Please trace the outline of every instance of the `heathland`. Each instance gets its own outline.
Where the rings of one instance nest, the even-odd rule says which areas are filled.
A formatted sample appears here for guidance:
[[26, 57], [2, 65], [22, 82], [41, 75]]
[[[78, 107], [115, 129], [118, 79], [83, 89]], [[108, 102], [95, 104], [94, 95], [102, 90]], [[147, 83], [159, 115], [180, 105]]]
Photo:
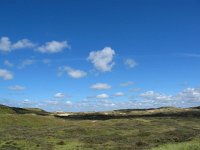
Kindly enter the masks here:
[[94, 150], [92, 149], [101, 150], [103, 149], [108, 150], [141, 150], [145, 149], [156, 150], [200, 150], [200, 107], [188, 108], [180, 108], [166, 107], [154, 109], [132, 109], [103, 112], [62, 113], [62, 112], [57, 113], [47, 112], [43, 110], [35, 108], [17, 108], [0, 105], [0, 150]]

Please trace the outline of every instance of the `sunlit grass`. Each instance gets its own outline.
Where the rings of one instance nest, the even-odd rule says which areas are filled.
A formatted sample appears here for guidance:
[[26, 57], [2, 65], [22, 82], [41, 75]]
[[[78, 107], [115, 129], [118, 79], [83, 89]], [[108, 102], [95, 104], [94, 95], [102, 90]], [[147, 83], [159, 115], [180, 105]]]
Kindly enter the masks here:
[[[104, 149], [117, 150], [137, 150], [150, 149], [154, 148], [153, 150], [177, 150], [181, 149], [190, 150], [194, 150], [199, 149], [200, 131], [200, 118], [191, 116], [187, 117], [143, 117], [141, 116], [136, 118], [106, 119], [108, 120], [102, 119], [97, 120], [77, 119], [73, 120], [69, 119], [62, 119], [37, 109], [20, 109], [16, 112], [8, 107], [1, 107], [0, 112], [0, 150], [69, 150], [73, 149], [84, 150], [91, 150], [95, 149], [100, 150]], [[141, 113], [150, 113], [142, 111]], [[129, 114], [133, 113], [135, 112], [129, 112]], [[117, 112], [110, 112], [113, 113]]]
[[160, 146], [156, 148], [151, 149], [154, 150], [200, 150], [200, 140], [194, 140], [192, 141], [179, 143], [173, 144], [167, 144]]
[[[57, 150], [80, 149], [88, 150], [93, 149], [131, 149], [133, 148], [138, 150], [143, 149], [149, 149], [161, 145], [169, 143], [177, 143], [186, 141], [189, 139], [199, 136], [200, 130], [200, 118], [147, 118], [125, 119], [112, 119], [103, 121], [99, 120], [98, 121], [88, 120], [67, 120], [56, 118], [53, 116], [43, 116], [28, 114], [1, 114], [0, 117], [1, 122], [0, 125], [0, 149], [25, 150], [33, 149], [38, 150], [48, 149], [49, 150]], [[171, 145], [175, 147], [181, 147], [181, 143], [180, 145]], [[190, 145], [199, 146], [196, 144], [190, 143]]]

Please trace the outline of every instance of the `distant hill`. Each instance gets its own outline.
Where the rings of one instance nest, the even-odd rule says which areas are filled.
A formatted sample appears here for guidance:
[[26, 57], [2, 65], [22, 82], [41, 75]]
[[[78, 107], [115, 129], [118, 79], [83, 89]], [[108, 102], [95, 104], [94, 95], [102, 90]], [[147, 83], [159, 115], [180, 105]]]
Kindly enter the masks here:
[[186, 108], [166, 107], [155, 108], [143, 109], [123, 109], [110, 111], [102, 112], [60, 112], [50, 113], [38, 108], [25, 108], [11, 107], [3, 105], [0, 105], [0, 114], [26, 114], [45, 115], [53, 115], [60, 118], [67, 119], [76, 119], [80, 120], [84, 119], [95, 120], [102, 120], [113, 119], [128, 118], [147, 117], [200, 117], [200, 106], [196, 107]]
[[75, 119], [80, 120], [84, 119], [89, 120], [103, 120], [114, 119], [131, 118], [150, 117], [200, 117], [200, 107], [185, 108], [167, 107], [161, 107], [159, 108], [141, 109], [124, 109], [111, 111], [103, 112], [88, 112], [70, 113], [59, 113], [55, 114], [55, 116], [66, 119]]
[[3, 105], [0, 104], [0, 114], [9, 114], [7, 113], [12, 114], [16, 113], [12, 108], [7, 106]]
[[196, 106], [198, 107], [190, 107], [193, 109], [200, 109], [200, 106]]
[[11, 107], [3, 105], [0, 104], [0, 114], [31, 114], [44, 115], [48, 115], [49, 113], [41, 109], [37, 108], [25, 108]]

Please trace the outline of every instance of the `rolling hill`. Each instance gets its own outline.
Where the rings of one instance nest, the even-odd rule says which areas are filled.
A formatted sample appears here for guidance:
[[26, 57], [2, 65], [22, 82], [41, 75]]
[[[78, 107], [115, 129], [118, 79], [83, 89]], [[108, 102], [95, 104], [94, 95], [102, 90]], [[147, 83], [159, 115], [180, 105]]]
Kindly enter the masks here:
[[199, 115], [200, 111], [199, 107], [189, 108], [176, 108], [168, 107], [153, 109], [145, 109], [141, 110], [136, 109], [120, 110], [104, 112], [55, 113], [50, 113], [40, 109], [34, 108], [19, 108], [0, 105], [0, 150], [91, 150], [95, 149], [98, 150], [106, 149], [113, 150], [148, 150], [146, 149], [155, 150], [195, 150], [200, 149], [200, 117]]
[[11, 107], [3, 105], [0, 104], [0, 114], [31, 114], [44, 115], [48, 115], [49, 113], [41, 109], [37, 108], [25, 108]]

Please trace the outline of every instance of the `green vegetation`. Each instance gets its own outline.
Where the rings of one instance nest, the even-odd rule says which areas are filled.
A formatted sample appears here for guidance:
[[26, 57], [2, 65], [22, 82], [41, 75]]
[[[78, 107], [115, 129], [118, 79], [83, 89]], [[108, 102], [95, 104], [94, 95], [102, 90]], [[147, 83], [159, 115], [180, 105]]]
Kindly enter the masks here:
[[185, 142], [174, 144], [168, 144], [161, 146], [157, 148], [153, 148], [152, 150], [200, 150], [200, 140], [192, 140], [194, 141]]
[[11, 108], [0, 104], [0, 114], [14, 113], [16, 112]]
[[49, 115], [49, 113], [41, 109], [35, 108], [24, 108], [10, 107], [2, 105], [0, 105], [0, 114], [29, 114], [44, 115]]
[[144, 149], [161, 150], [197, 150], [200, 146], [200, 117], [192, 117], [194, 116], [186, 117], [167, 117], [169, 116], [161, 117], [145, 117], [143, 116], [135, 118], [104, 119], [93, 120], [93, 119], [88, 120], [86, 119], [82, 120], [81, 118], [77, 119], [62, 119], [37, 109], [23, 109], [23, 113], [15, 111], [16, 109], [1, 106], [0, 109], [0, 150], [91, 150], [95, 149], [98, 150], [105, 149], [116, 150], [120, 149], [127, 150], [140, 150]]

